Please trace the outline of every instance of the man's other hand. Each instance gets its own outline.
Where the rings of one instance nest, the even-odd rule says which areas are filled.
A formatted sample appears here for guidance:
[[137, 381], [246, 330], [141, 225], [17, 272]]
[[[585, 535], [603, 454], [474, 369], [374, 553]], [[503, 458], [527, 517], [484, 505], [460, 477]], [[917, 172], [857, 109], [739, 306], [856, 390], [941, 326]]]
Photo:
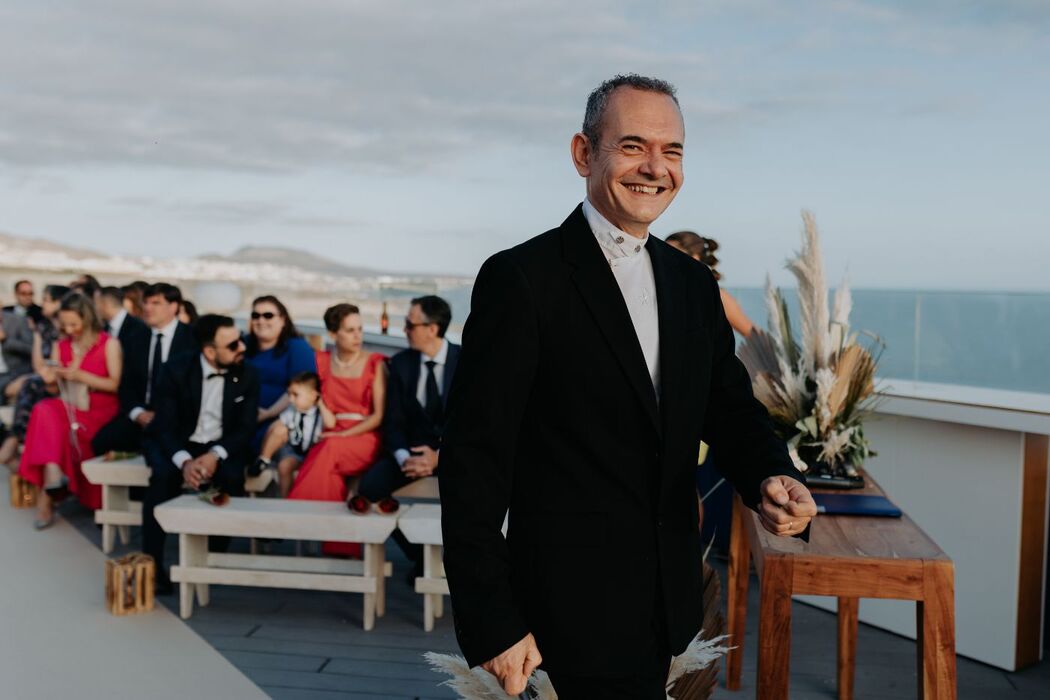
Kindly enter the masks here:
[[482, 664], [482, 668], [496, 677], [504, 690], [509, 696], [517, 696], [524, 692], [529, 678], [542, 660], [533, 635], [531, 633], [498, 656]]
[[763, 480], [760, 489], [762, 498], [758, 510], [762, 524], [771, 533], [782, 536], [792, 536], [803, 532], [817, 512], [816, 505], [808, 489], [800, 482], [788, 476], [779, 475]]

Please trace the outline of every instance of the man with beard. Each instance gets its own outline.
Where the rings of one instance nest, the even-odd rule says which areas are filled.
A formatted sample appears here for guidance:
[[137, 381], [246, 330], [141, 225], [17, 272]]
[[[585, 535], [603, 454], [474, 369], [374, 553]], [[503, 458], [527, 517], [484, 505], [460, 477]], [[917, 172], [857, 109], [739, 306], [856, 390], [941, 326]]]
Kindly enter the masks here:
[[[164, 365], [153, 402], [157, 412], [145, 435], [144, 452], [152, 472], [143, 503], [143, 550], [156, 561], [158, 593], [171, 592], [170, 581], [163, 569], [164, 533], [153, 515], [156, 506], [177, 496], [184, 488], [199, 489], [210, 484], [233, 496], [244, 495], [244, 470], [251, 457], [251, 442], [256, 426], [259, 385], [255, 370], [244, 363], [245, 346], [232, 318], [209, 314], [200, 317], [194, 331], [201, 352], [174, 357]], [[210, 543], [221, 550], [226, 544], [222, 538], [211, 538]]]

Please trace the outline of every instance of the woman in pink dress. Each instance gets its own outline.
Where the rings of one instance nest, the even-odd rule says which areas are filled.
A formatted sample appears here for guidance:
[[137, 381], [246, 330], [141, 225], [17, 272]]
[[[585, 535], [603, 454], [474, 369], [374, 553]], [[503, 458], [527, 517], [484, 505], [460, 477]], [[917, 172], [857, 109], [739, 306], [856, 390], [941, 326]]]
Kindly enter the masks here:
[[[345, 501], [348, 495], [347, 478], [362, 474], [377, 460], [380, 450], [380, 432], [385, 402], [386, 378], [385, 356], [362, 350], [363, 337], [362, 324], [358, 307], [346, 303], [333, 306], [325, 312], [324, 321], [335, 346], [330, 352], [317, 353], [317, 369], [321, 382], [321, 412], [334, 414], [335, 427], [321, 434], [322, 440], [308, 452], [289, 495], [291, 499], [336, 501]], [[324, 543], [324, 553], [360, 556], [360, 545], [347, 543]]]
[[87, 508], [98, 509], [101, 505], [101, 488], [86, 481], [81, 468], [81, 461], [92, 458], [91, 440], [99, 429], [115, 417], [119, 407], [117, 394], [122, 368], [122, 351], [118, 341], [102, 331], [101, 323], [91, 302], [83, 294], [73, 293], [63, 298], [59, 311], [59, 327], [65, 337], [57, 345], [57, 365], [54, 370], [61, 396], [43, 400], [34, 407], [30, 417], [19, 472], [22, 478], [41, 488], [37, 506], [36, 529], [44, 529], [53, 523], [53, 505], [71, 491]]

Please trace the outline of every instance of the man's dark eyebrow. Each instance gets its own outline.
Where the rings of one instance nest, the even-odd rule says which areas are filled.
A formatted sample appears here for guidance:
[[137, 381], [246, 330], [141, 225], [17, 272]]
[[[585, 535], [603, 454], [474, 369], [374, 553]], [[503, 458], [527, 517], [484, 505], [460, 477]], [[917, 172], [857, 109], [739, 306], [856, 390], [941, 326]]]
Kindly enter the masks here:
[[[648, 143], [644, 138], [634, 135], [626, 135], [620, 138], [619, 143], [630, 142], [638, 143], [644, 145]], [[683, 150], [684, 148], [682, 144], [678, 142], [673, 142], [666, 144], [666, 147], [676, 149]]]

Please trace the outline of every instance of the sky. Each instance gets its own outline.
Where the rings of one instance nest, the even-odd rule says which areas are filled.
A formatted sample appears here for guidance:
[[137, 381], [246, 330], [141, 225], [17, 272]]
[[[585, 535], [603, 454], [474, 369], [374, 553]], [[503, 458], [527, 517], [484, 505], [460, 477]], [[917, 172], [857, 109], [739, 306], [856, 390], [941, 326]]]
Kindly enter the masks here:
[[674, 0], [640, 5], [613, 0], [481, 2], [150, 0], [7, 0], [0, 5], [0, 231], [119, 253], [167, 257], [232, 252], [245, 244], [299, 247], [352, 265], [391, 270], [473, 275], [485, 257], [559, 224], [585, 194], [567, 149], [590, 90], [616, 73], [639, 72], [675, 83], [686, 123], [685, 186], [651, 231], [661, 236], [685, 227], [719, 240], [724, 284], [744, 287], [789, 280], [782, 264], [800, 245], [801, 209], [813, 210], [822, 233], [827, 275], [858, 287], [1050, 291], [1050, 4], [1039, 0], [929, 0], [879, 3], [854, 0]]

